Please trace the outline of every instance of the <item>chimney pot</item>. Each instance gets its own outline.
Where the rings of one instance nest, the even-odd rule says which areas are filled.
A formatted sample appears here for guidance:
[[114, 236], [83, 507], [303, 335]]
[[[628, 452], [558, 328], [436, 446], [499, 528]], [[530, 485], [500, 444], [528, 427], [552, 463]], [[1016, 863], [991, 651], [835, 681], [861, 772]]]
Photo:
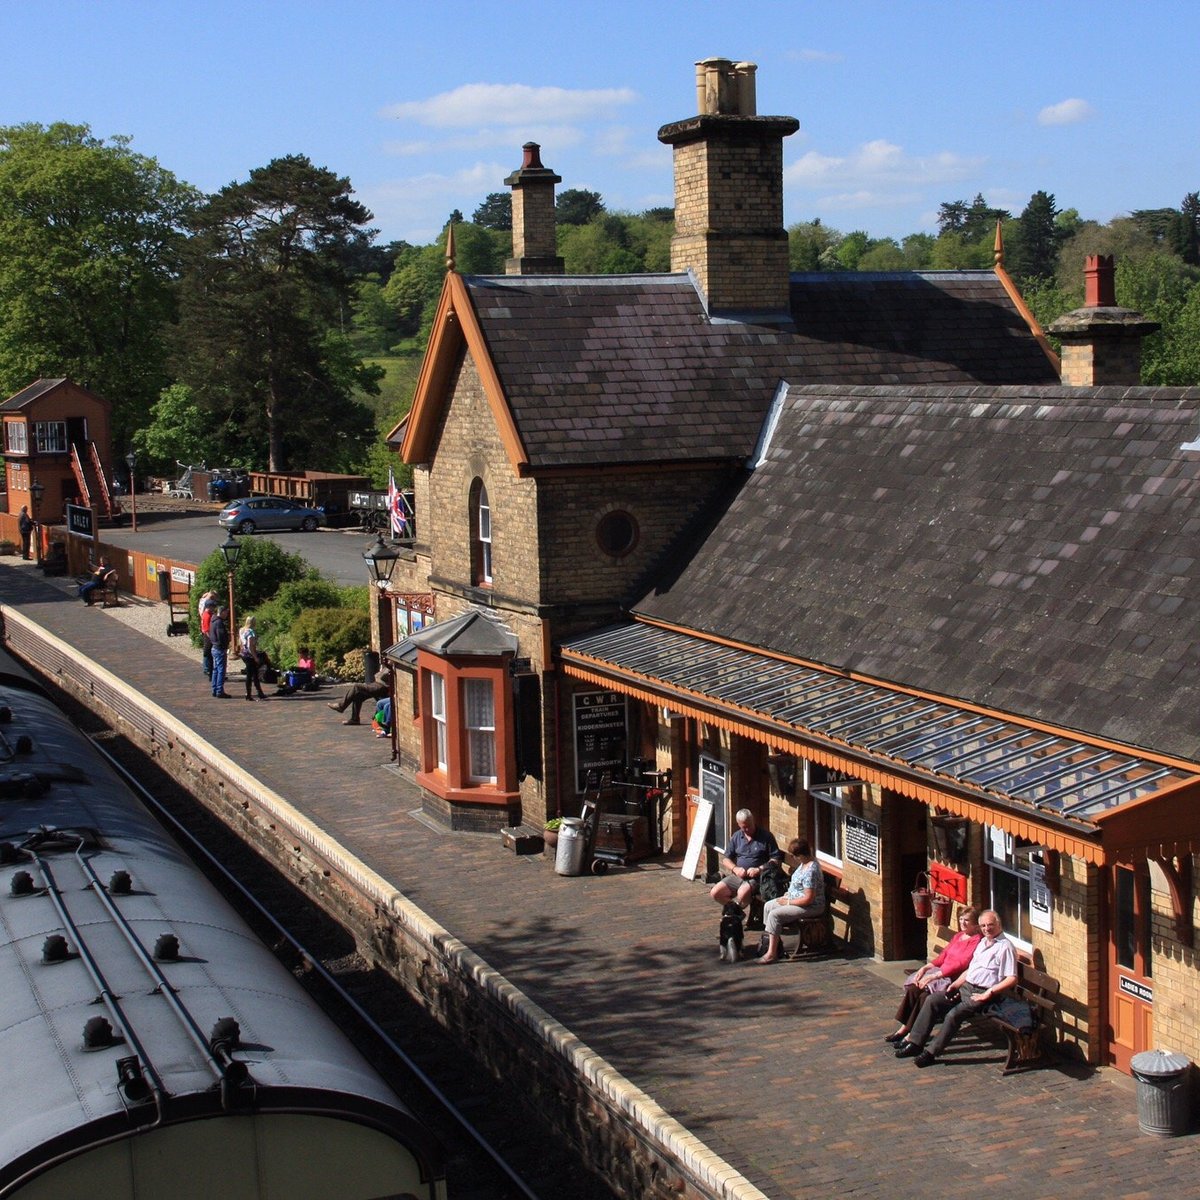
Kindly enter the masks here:
[[1085, 307], [1116, 307], [1114, 259], [1112, 255], [1088, 255], [1085, 260]]
[[521, 169], [536, 169], [543, 170], [545, 169], [540, 159], [540, 144], [531, 141], [523, 144], [523, 159]]

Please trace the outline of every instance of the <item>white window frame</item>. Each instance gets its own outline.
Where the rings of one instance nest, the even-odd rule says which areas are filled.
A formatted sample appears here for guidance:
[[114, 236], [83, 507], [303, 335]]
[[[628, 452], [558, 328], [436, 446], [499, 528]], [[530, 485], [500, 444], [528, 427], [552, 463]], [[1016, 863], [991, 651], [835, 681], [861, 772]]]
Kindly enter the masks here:
[[[1005, 928], [1004, 932], [1017, 947], [1029, 951], [1033, 950], [1030, 910], [1031, 873], [1029, 869], [1030, 855], [1036, 845], [988, 824], [985, 828], [985, 863], [988, 869], [987, 883], [989, 907], [996, 908], [996, 875], [1001, 874], [1016, 880], [1019, 929]], [[997, 853], [997, 847], [1002, 841], [1004, 848], [1003, 852]]]
[[58, 453], [66, 453], [68, 450], [66, 422], [54, 421], [35, 422], [33, 427], [34, 441], [37, 453], [41, 454]]
[[430, 715], [434, 725], [435, 737], [435, 753], [437, 769], [448, 772], [448, 735], [446, 709], [446, 677], [435, 672], [430, 672]]
[[7, 453], [28, 454], [28, 427], [24, 420], [5, 423], [5, 449]]
[[[844, 805], [840, 786], [809, 790], [814, 802], [812, 849], [817, 860], [840, 869], [843, 865], [844, 837], [842, 815]], [[834, 845], [830, 847], [824, 844], [821, 833], [822, 815], [832, 823]]]
[[[467, 767], [467, 778], [473, 783], [495, 783], [497, 779], [495, 712], [495, 696], [493, 682], [490, 678], [469, 678], [462, 679], [463, 693], [463, 717], [467, 735], [468, 762]], [[477, 721], [475, 715], [478, 701], [486, 695], [486, 714], [481, 712]], [[480, 758], [487, 758], [488, 762], [481, 764]], [[472, 692], [476, 693], [476, 700], [472, 699]]]
[[479, 544], [479, 567], [481, 583], [491, 584], [493, 580], [491, 507], [486, 486], [481, 483], [477, 501], [477, 533]]

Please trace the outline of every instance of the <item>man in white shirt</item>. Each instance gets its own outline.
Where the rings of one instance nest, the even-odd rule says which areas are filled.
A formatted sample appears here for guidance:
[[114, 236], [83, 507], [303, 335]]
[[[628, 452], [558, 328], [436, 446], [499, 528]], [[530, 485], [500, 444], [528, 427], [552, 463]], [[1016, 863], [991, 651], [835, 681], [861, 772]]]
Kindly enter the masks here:
[[[956, 1035], [963, 1021], [976, 1014], [1017, 984], [1016, 949], [1003, 933], [999, 916], [994, 910], [987, 910], [980, 915], [979, 926], [983, 935], [965, 972], [950, 984], [947, 994], [958, 993], [958, 999], [953, 1003], [932, 995], [921, 1009], [908, 1035], [896, 1050], [896, 1058], [914, 1057], [919, 1068], [930, 1066]], [[934, 1024], [944, 1014], [944, 1021], [936, 1038], [928, 1049], [924, 1048]]]

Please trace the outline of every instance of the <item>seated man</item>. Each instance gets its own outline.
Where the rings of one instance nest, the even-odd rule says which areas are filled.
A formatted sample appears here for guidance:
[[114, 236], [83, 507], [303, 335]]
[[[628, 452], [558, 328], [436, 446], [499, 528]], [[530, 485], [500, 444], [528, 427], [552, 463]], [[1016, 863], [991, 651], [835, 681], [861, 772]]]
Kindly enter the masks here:
[[727, 844], [721, 862], [726, 874], [710, 891], [711, 897], [720, 904], [735, 902], [745, 908], [757, 890], [759, 877], [763, 867], [769, 861], [781, 862], [782, 854], [773, 835], [766, 829], [756, 827], [752, 814], [748, 809], [740, 809], [735, 816], [738, 828]]
[[97, 566], [93, 569], [87, 582], [80, 585], [78, 594], [88, 607], [93, 605], [93, 594], [96, 589], [106, 587], [111, 580], [116, 581], [117, 573], [110, 565], [106, 557], [101, 557]]
[[788, 846], [788, 853], [799, 860], [791, 875], [787, 892], [782, 898], [767, 901], [764, 910], [764, 924], [769, 940], [767, 951], [758, 961], [762, 963], [772, 963], [780, 957], [781, 935], [785, 926], [797, 924], [805, 917], [819, 915], [825, 911], [824, 880], [819, 866], [813, 857], [808, 842], [795, 838]]
[[339, 703], [329, 703], [328, 707], [337, 712], [345, 712], [347, 708], [351, 708], [351, 717], [342, 723], [348, 725], [360, 725], [361, 708], [368, 700], [377, 701], [388, 696], [390, 692], [390, 685], [386, 682], [377, 681], [373, 683], [356, 683], [350, 687]]
[[[965, 972], [952, 982], [946, 993], [931, 997], [922, 1007], [910, 1031], [895, 1052], [897, 1058], [914, 1057], [919, 1068], [930, 1066], [955, 1036], [963, 1021], [979, 1012], [1017, 984], [1016, 949], [1003, 933], [999, 916], [994, 910], [987, 910], [980, 915], [979, 924], [982, 937]], [[945, 1022], [929, 1049], [924, 1048], [934, 1024], [943, 1016]]]

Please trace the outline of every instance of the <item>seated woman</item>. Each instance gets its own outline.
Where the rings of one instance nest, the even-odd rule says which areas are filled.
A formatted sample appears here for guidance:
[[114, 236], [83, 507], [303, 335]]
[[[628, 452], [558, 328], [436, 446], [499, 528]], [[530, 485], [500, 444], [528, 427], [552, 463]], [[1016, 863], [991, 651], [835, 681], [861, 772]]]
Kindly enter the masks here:
[[824, 880], [818, 864], [813, 857], [808, 842], [800, 839], [795, 839], [788, 844], [788, 854], [799, 860], [792, 871], [787, 892], [782, 898], [768, 901], [764, 908], [764, 924], [769, 940], [766, 953], [756, 961], [764, 964], [777, 961], [780, 956], [782, 930], [787, 926], [798, 923], [804, 918], [825, 912]]
[[80, 585], [78, 594], [88, 607], [93, 605], [93, 594], [98, 588], [102, 589], [107, 586], [111, 577], [114, 581], [118, 574], [110, 565], [106, 557], [101, 557], [98, 564], [91, 573], [88, 581]]
[[936, 957], [906, 979], [903, 998], [896, 1013], [896, 1020], [900, 1022], [899, 1028], [884, 1039], [894, 1044], [901, 1042], [910, 1029], [920, 1009], [930, 995], [945, 991], [951, 982], [965, 971], [981, 938], [981, 933], [978, 922], [979, 910], [974, 907], [965, 907], [958, 913], [959, 930]]

